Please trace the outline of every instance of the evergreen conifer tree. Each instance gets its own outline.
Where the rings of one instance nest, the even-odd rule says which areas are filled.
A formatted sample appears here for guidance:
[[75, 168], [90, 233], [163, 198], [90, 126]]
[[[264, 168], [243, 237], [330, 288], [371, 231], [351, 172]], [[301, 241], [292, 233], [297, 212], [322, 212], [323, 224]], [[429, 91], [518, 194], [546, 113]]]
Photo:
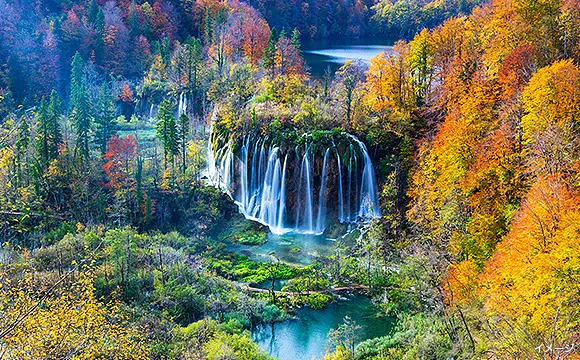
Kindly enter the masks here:
[[166, 168], [169, 161], [173, 164], [174, 156], [178, 151], [177, 128], [177, 124], [172, 112], [172, 107], [168, 100], [164, 100], [160, 103], [157, 117], [156, 132], [157, 137], [161, 141], [164, 152], [164, 164]]
[[266, 70], [269, 71], [273, 70], [275, 63], [275, 58], [276, 48], [279, 38], [276, 28], [272, 28], [268, 41], [268, 44], [264, 51], [263, 60], [263, 65]]
[[89, 100], [83, 73], [84, 63], [82, 58], [78, 51], [73, 58], [71, 72], [71, 84], [70, 107], [70, 118], [75, 130], [76, 138], [75, 154], [84, 162], [89, 156], [89, 146], [91, 123], [91, 116]]
[[107, 143], [114, 134], [115, 130], [115, 116], [116, 110], [111, 91], [107, 83], [104, 82], [100, 90], [99, 101], [95, 118], [96, 129], [95, 136], [95, 140], [99, 147], [103, 155], [107, 149]]

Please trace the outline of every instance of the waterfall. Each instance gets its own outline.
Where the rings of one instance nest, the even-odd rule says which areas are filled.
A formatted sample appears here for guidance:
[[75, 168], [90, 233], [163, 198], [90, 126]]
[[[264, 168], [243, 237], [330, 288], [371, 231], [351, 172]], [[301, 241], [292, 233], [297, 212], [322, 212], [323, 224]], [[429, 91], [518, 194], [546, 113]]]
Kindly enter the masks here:
[[358, 217], [363, 218], [379, 217], [381, 215], [378, 203], [378, 187], [375, 178], [374, 166], [373, 166], [365, 144], [357, 138], [351, 135], [348, 136], [358, 144], [362, 152], [364, 164], [360, 190]]
[[[302, 222], [302, 227], [303, 229], [305, 225], [305, 231], [309, 233], [313, 233], [313, 195], [312, 176], [312, 172], [310, 159], [309, 154], [309, 149], [307, 148], [303, 157], [300, 178], [301, 181], [304, 180], [304, 210]], [[297, 226], [297, 229], [300, 229], [301, 227]]]
[[276, 224], [275, 228], [277, 232], [284, 232], [284, 218], [286, 207], [286, 185], [285, 187], [286, 179], [286, 171], [287, 157], [286, 155], [284, 162], [282, 173], [282, 179], [280, 185], [280, 207]]
[[352, 156], [352, 146], [350, 146], [350, 150], [351, 156], [349, 157], [348, 170], [348, 184], [347, 191], [348, 197], [347, 195], [346, 221], [349, 222], [351, 221], [351, 205], [352, 183], [352, 165], [353, 161]]
[[[332, 139], [316, 144], [307, 133], [298, 145], [279, 143], [254, 133], [243, 136], [236, 141], [231, 137], [224, 137], [214, 132], [212, 127], [208, 149], [208, 164], [207, 179], [209, 183], [227, 193], [235, 202], [246, 217], [268, 226], [273, 233], [280, 234], [288, 232], [295, 232], [313, 234], [322, 234], [330, 222], [335, 221], [345, 223], [364, 221], [380, 216], [377, 185], [374, 168], [365, 144], [354, 136], [343, 133], [328, 135]], [[292, 171], [294, 175], [288, 177], [288, 171]]]
[[330, 152], [330, 148], [327, 148], [324, 157], [322, 171], [321, 183], [319, 191], [318, 210], [316, 227], [316, 231], [319, 233], [323, 232], [325, 228], [326, 202], [326, 188], [328, 168], [327, 169], [328, 157]]
[[178, 111], [177, 116], [181, 116], [181, 114], [187, 113], [187, 96], [185, 92], [181, 92], [179, 98], [178, 107]]

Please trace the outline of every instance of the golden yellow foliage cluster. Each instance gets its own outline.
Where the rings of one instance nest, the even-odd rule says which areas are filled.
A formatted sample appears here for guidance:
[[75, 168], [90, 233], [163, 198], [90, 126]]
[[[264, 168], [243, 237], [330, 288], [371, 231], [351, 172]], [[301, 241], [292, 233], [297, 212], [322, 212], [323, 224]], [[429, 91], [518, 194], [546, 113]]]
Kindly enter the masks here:
[[4, 266], [0, 273], [0, 352], [6, 359], [142, 359], [147, 358], [148, 350], [143, 333], [129, 323], [118, 303], [104, 304], [96, 298], [93, 283], [94, 275], [90, 267], [68, 273], [69, 278], [62, 282], [56, 287], [47, 287], [38, 281], [38, 275], [27, 270], [17, 274]]

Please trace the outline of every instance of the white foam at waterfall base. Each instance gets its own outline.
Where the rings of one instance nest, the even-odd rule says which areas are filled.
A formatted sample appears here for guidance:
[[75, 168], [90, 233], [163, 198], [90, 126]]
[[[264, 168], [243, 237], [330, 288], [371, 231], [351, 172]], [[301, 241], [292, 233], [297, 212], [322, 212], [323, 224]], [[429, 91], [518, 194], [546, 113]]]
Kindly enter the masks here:
[[[277, 145], [268, 143], [267, 139], [250, 134], [243, 137], [238, 155], [234, 155], [234, 141], [230, 139], [220, 139], [212, 141], [217, 134], [211, 133], [208, 148], [208, 166], [207, 177], [210, 184], [229, 194], [246, 218], [256, 221], [268, 226], [273, 233], [280, 234], [291, 232], [309, 234], [322, 234], [328, 225], [327, 194], [338, 192], [338, 206], [336, 220], [342, 223], [350, 223], [369, 220], [380, 216], [376, 181], [374, 167], [364, 143], [352, 135], [346, 134], [350, 142], [348, 151], [341, 160], [339, 149], [334, 145], [325, 149], [319, 184], [314, 184], [314, 168], [316, 154], [313, 153], [311, 144], [296, 147], [294, 151], [299, 175], [297, 192], [288, 192], [288, 154], [283, 154]], [[328, 189], [329, 166], [335, 166], [339, 169], [334, 182], [338, 189]], [[294, 196], [292, 203], [296, 205], [292, 214], [287, 207], [289, 197]], [[212, 144], [223, 144], [215, 150]], [[335, 155], [335, 162], [329, 159]], [[346, 192], [343, 186], [346, 179]], [[362, 155], [360, 160], [357, 153]]]

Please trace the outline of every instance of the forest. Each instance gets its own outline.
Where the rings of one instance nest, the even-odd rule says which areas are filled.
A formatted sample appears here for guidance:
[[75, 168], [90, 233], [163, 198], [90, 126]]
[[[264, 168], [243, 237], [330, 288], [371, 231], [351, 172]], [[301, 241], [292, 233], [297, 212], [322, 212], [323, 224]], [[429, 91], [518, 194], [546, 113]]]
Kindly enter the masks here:
[[[0, 359], [271, 359], [275, 356], [261, 345], [255, 331], [298, 320], [302, 311], [331, 309], [353, 294], [369, 300], [375, 316], [393, 325], [378, 336], [362, 337], [364, 325], [347, 316], [329, 330], [320, 359], [580, 359], [580, 3], [576, 0], [289, 0], [0, 0]], [[397, 39], [391, 48], [365, 63], [354, 59], [343, 62], [337, 72], [315, 77], [305, 59], [306, 43], [332, 37]], [[269, 248], [297, 233], [326, 241], [315, 251], [293, 244], [287, 253]]]

